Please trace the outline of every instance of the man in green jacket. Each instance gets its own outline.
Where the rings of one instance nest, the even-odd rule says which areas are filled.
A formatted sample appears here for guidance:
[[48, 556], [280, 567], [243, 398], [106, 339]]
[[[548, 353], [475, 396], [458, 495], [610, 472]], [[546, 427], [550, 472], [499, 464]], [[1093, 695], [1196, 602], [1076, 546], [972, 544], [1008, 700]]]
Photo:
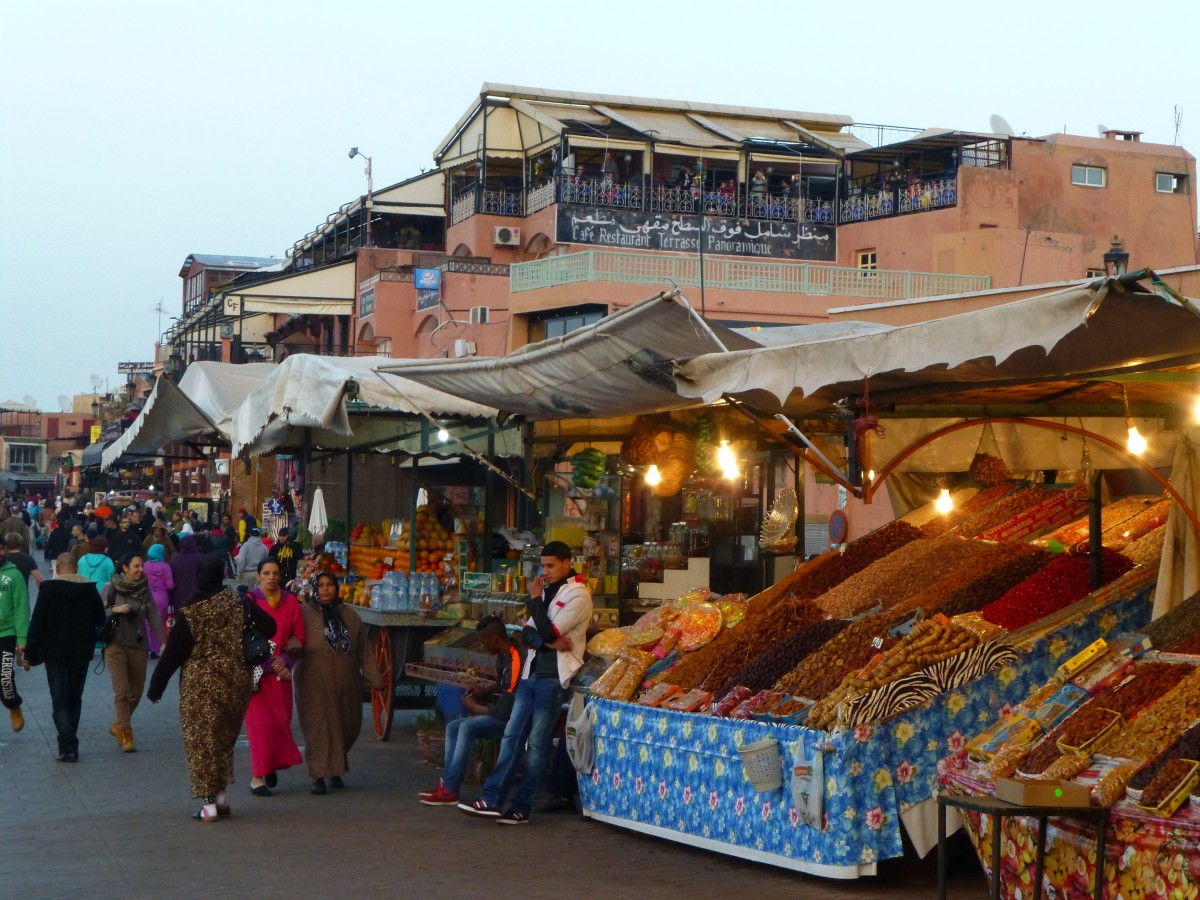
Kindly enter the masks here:
[[0, 703], [9, 710], [13, 732], [19, 732], [24, 726], [21, 697], [17, 692], [15, 684], [15, 671], [19, 659], [24, 668], [29, 668], [23, 657], [30, 621], [30, 612], [26, 582], [19, 569], [4, 557], [0, 561]]

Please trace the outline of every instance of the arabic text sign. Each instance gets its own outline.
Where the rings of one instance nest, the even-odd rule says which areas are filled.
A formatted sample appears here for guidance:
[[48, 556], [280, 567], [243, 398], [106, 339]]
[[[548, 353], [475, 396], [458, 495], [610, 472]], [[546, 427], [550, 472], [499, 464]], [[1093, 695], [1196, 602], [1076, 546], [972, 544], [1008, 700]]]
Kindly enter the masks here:
[[118, 363], [117, 370], [119, 374], [123, 374], [137, 376], [153, 375], [155, 363], [151, 362], [122, 362]]
[[836, 232], [833, 226], [802, 222], [765, 221], [693, 214], [667, 213], [600, 208], [573, 204], [558, 204], [557, 238], [559, 242], [597, 245], [620, 249], [660, 250], [698, 254], [702, 234], [704, 252], [725, 255], [835, 262], [836, 258]]

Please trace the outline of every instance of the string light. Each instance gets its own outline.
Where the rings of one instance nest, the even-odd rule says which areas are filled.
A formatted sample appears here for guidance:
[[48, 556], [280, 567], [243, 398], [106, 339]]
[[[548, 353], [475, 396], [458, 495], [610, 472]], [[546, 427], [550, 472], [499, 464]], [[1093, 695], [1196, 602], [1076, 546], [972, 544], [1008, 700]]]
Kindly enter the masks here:
[[656, 464], [652, 464], [648, 468], [644, 477], [644, 482], [648, 485], [655, 486], [661, 483], [662, 477], [660, 472]]
[[942, 486], [938, 497], [935, 502], [935, 508], [937, 512], [943, 515], [947, 514], [952, 510], [954, 505], [949, 490]]

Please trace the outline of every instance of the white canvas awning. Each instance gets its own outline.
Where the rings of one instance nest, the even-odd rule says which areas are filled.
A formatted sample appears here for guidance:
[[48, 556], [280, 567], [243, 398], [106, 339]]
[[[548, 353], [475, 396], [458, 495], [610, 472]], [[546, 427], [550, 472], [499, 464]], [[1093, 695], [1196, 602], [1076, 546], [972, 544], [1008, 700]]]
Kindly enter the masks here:
[[1123, 276], [990, 308], [864, 335], [706, 355], [682, 362], [675, 372], [679, 394], [711, 404], [727, 394], [766, 408], [784, 408], [796, 414], [824, 408], [844, 397], [862, 395], [868, 387], [872, 402], [907, 401], [977, 388], [1000, 388], [1037, 382], [1086, 379], [1194, 364], [1200, 360], [1200, 310], [1189, 301], [1163, 296], [1138, 283], [1139, 276]]
[[224, 291], [224, 313], [229, 316], [258, 313], [337, 315], [350, 315], [353, 311], [355, 296], [355, 261], [351, 259], [345, 262], [293, 274], [239, 289], [229, 288]]
[[615, 416], [696, 405], [698, 401], [682, 399], [676, 394], [670, 371], [670, 360], [720, 350], [759, 346], [754, 341], [721, 326], [713, 326], [701, 318], [676, 291], [652, 297], [565, 336], [531, 344], [501, 358], [393, 361], [381, 366], [381, 370], [531, 419]]

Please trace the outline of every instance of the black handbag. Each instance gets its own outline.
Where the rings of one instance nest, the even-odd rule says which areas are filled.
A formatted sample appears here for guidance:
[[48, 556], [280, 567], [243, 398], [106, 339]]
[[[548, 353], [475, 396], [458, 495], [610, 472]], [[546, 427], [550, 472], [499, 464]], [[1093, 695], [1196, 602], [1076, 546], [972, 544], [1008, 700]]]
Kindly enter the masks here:
[[105, 622], [96, 628], [96, 643], [106, 645], [112, 641], [115, 635], [118, 625], [118, 619], [115, 615], [106, 617]]
[[271, 658], [272, 650], [269, 640], [254, 626], [250, 616], [250, 611], [246, 600], [243, 600], [244, 621], [243, 642], [243, 649], [246, 663], [251, 666], [261, 665]]

